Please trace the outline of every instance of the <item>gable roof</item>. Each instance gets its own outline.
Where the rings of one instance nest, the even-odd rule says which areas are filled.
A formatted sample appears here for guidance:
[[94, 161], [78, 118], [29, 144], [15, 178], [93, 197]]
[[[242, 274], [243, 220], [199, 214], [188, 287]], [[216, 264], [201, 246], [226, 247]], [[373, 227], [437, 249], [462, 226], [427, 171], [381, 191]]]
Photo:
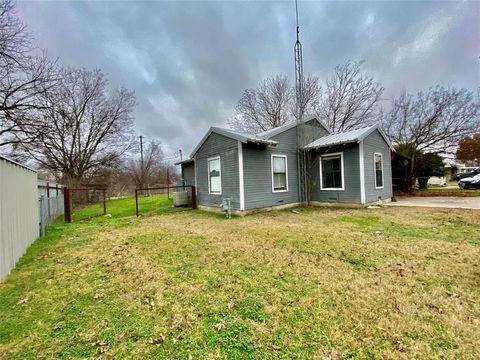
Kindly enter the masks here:
[[[281, 126], [271, 129], [265, 131], [257, 134], [257, 136], [266, 139], [268, 139], [274, 136], [284, 132], [297, 126], [297, 122], [293, 121], [291, 121]], [[326, 132], [332, 133], [331, 129], [321, 120], [316, 116], [307, 116], [300, 122], [302, 123], [306, 123], [312, 120], [316, 120], [328, 131]]]
[[379, 125], [373, 125], [373, 126], [346, 131], [327, 135], [316, 140], [306, 145], [303, 149], [313, 149], [330, 146], [337, 145], [347, 144], [349, 143], [360, 142], [377, 129], [391, 150], [393, 150], [393, 148], [390, 141]]
[[249, 143], [269, 145], [276, 145], [278, 142], [271, 140], [265, 139], [252, 134], [249, 134], [222, 128], [216, 127], [210, 127], [210, 128], [205, 135], [190, 154], [190, 157], [193, 157], [199, 149], [211, 134], [214, 133], [239, 141], [243, 143]]

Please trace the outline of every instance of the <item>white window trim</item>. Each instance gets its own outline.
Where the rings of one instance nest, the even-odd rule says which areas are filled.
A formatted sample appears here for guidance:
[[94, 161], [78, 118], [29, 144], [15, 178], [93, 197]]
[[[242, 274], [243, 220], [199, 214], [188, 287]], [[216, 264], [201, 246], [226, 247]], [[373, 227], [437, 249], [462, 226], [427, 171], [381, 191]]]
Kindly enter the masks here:
[[[319, 165], [320, 169], [320, 188], [321, 190], [332, 191], [344, 191], [345, 189], [344, 173], [344, 169], [343, 152], [336, 152], [338, 153], [333, 153], [322, 155], [320, 155], [320, 161]], [[340, 188], [327, 188], [323, 187], [323, 186], [322, 161], [324, 158], [335, 157], [340, 155], [341, 165], [341, 171], [342, 187]]]
[[[289, 185], [288, 184], [288, 160], [287, 155], [279, 154], [271, 154], [271, 171], [272, 187], [272, 191], [273, 193], [277, 193], [288, 192]], [[275, 190], [274, 187], [274, 179], [273, 158], [275, 157], [280, 157], [285, 158], [286, 181], [286, 189], [282, 190]]]
[[[209, 194], [214, 195], [222, 195], [222, 176], [221, 161], [220, 156], [216, 156], [207, 159], [207, 164], [208, 170], [207, 177]], [[212, 160], [219, 160], [220, 168], [220, 191], [218, 192], [212, 192], [210, 188], [211, 187], [210, 174], [210, 161]]]
[[[374, 161], [374, 173], [375, 189], [383, 189], [384, 187], [384, 170], [383, 155], [382, 153], [374, 152], [373, 163]], [[376, 169], [376, 160], [375, 162], [376, 155], [379, 155], [381, 160], [382, 181], [382, 186], [377, 186]]]

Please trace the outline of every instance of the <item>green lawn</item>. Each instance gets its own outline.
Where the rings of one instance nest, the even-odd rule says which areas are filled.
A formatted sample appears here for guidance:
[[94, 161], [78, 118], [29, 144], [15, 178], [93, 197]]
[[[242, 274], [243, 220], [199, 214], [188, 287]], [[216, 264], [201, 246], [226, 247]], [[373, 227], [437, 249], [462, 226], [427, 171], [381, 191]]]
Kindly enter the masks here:
[[149, 209], [158, 214], [135, 218], [133, 199], [120, 199], [108, 203], [109, 217], [99, 217], [67, 224], [60, 222], [48, 227], [47, 234], [32, 245], [8, 278], [0, 284], [0, 359], [91, 358], [220, 359], [478, 359], [480, 355], [480, 236], [479, 211], [408, 208], [363, 209], [309, 208], [297, 212], [277, 211], [226, 220], [220, 215], [190, 210], [173, 210], [165, 198], [161, 206], [151, 203]]
[[[167, 195], [140, 196], [138, 197], [139, 211], [139, 215], [152, 215], [165, 213], [169, 213], [186, 210], [188, 208], [173, 208], [172, 200], [167, 198]], [[107, 218], [112, 217], [116, 218], [121, 217], [132, 216], [136, 214], [136, 209], [135, 198], [129, 198], [112, 199], [107, 201]], [[74, 208], [72, 214], [72, 221], [86, 220], [101, 217], [103, 216], [103, 202], [86, 207]]]

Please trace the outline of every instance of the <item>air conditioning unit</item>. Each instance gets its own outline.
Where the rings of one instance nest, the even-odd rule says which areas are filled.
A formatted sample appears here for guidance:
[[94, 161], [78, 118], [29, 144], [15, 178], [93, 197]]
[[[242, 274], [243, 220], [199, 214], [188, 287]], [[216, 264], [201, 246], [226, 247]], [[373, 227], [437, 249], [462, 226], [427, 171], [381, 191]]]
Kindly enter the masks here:
[[176, 207], [184, 206], [188, 205], [188, 192], [186, 191], [180, 191], [178, 192], [174, 192], [173, 195], [173, 205]]

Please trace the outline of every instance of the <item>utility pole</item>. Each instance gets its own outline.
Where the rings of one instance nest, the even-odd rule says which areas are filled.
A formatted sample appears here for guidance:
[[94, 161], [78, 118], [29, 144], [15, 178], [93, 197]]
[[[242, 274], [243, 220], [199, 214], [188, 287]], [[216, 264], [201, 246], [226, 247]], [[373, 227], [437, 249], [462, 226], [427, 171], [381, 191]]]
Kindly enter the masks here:
[[[141, 188], [145, 187], [144, 186], [144, 165], [143, 148], [143, 136], [140, 135], [139, 137], [140, 141], [141, 165], [140, 182]], [[143, 191], [142, 192], [143, 194]]]
[[169, 184], [170, 186], [169, 177], [169, 172], [168, 163], [167, 165], [167, 169], [166, 173], [167, 181], [166, 179], [167, 183], [167, 198], [170, 199]]

